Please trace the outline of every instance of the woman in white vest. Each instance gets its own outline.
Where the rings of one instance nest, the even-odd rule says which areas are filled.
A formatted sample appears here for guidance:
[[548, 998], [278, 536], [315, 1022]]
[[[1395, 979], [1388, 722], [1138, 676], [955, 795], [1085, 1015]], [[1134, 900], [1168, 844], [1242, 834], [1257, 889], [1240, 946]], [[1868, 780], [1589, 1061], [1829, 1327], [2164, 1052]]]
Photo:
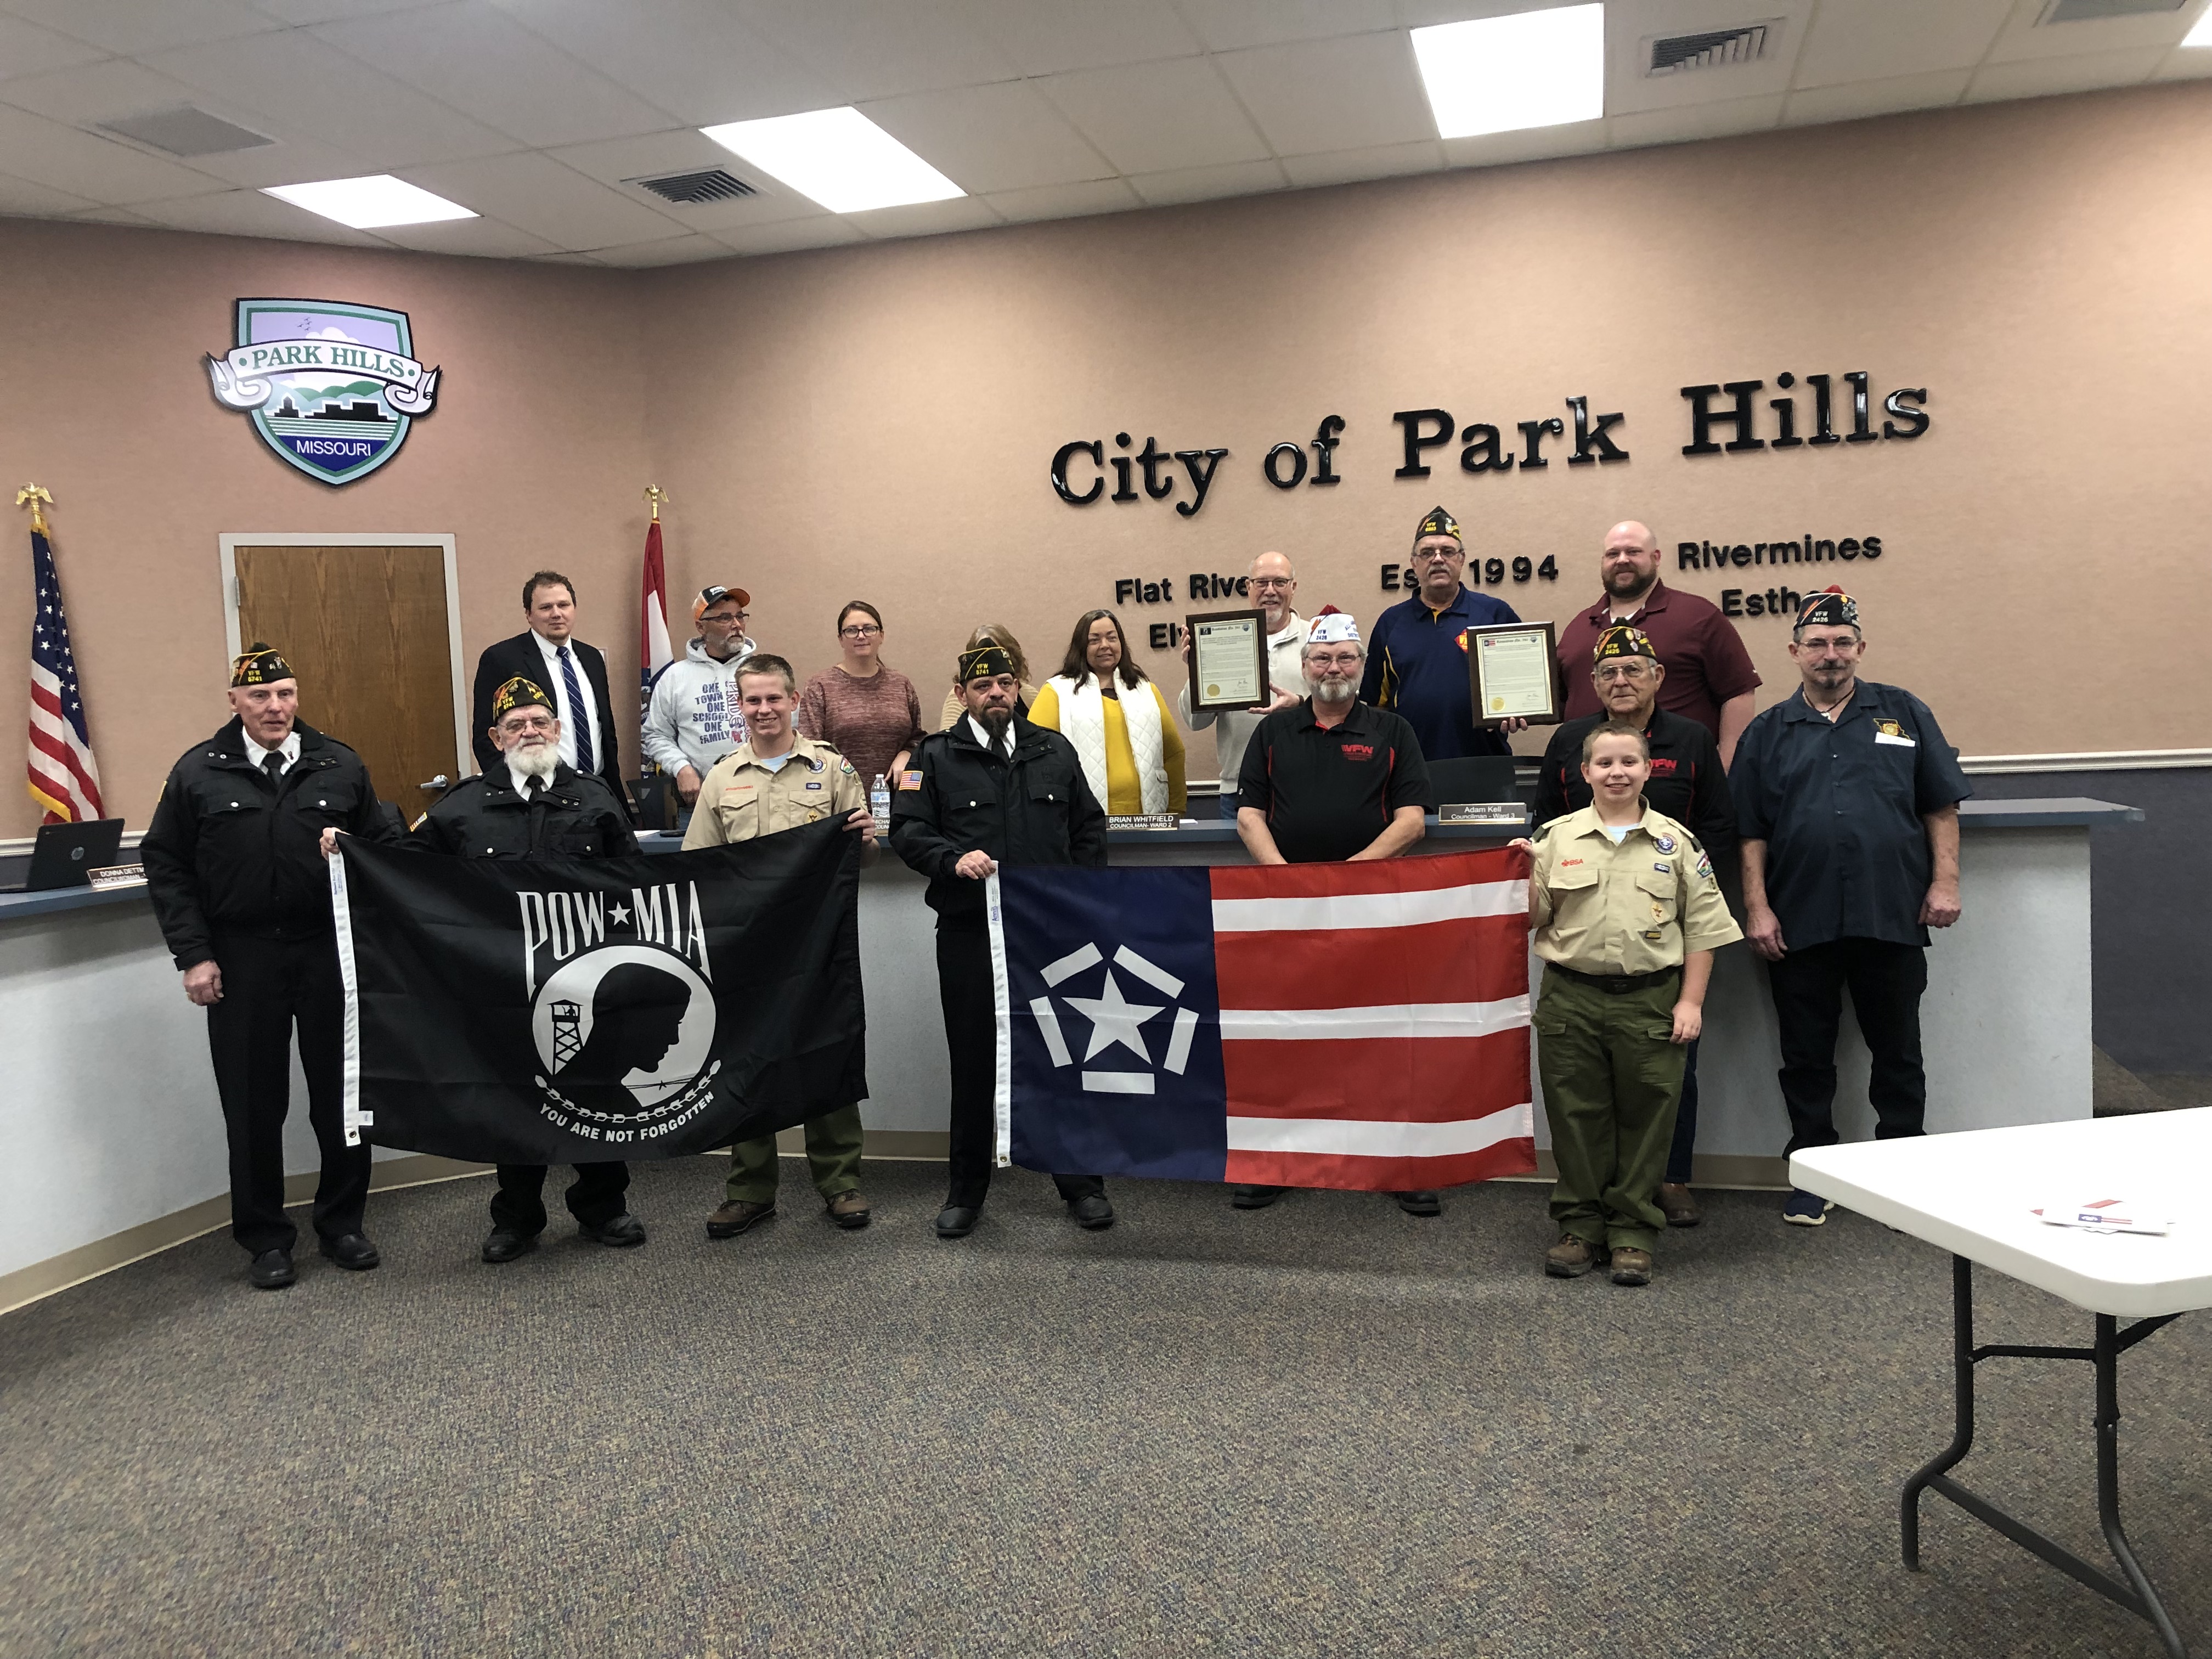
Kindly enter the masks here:
[[1119, 620], [1109, 609], [1087, 611], [1076, 623], [1061, 672], [1040, 687], [1028, 716], [1033, 723], [1061, 732], [1077, 751], [1093, 794], [1112, 816], [1183, 812], [1187, 803], [1183, 745], [1174, 718], [1158, 689], [1128, 656]]

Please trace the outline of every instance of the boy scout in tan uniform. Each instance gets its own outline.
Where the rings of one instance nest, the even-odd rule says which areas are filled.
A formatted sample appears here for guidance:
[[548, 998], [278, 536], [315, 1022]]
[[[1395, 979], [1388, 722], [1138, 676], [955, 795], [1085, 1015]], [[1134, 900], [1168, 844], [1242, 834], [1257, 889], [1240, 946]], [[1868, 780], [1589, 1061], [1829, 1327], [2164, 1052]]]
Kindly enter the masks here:
[[1596, 727], [1584, 741], [1583, 770], [1593, 790], [1593, 805], [1551, 822], [1534, 847], [1529, 900], [1535, 951], [1547, 964], [1533, 1021], [1558, 1176], [1549, 1211], [1562, 1236], [1545, 1257], [1547, 1274], [1574, 1278], [1609, 1259], [1615, 1284], [1648, 1284], [1651, 1249], [1666, 1221], [1656, 1200], [1669, 1148], [1684, 1072], [1684, 1045], [1698, 1036], [1713, 949], [1743, 937], [1727, 908], [1704, 852], [1687, 829], [1644, 805], [1641, 791], [1650, 769], [1647, 738], [1632, 725]]
[[[784, 659], [756, 653], [736, 677], [749, 734], [747, 742], [714, 764], [702, 781], [683, 846], [687, 850], [731, 844], [836, 817], [872, 843], [876, 834], [865, 787], [850, 764], [830, 744], [797, 735], [791, 721], [796, 705], [794, 676]], [[803, 1127], [810, 1170], [831, 1218], [848, 1230], [867, 1226], [871, 1210], [857, 1181], [863, 1148], [863, 1127], [856, 1102], [809, 1120]], [[731, 1238], [774, 1215], [780, 1170], [775, 1139], [771, 1134], [735, 1144], [724, 1202], [707, 1220], [709, 1238]]]

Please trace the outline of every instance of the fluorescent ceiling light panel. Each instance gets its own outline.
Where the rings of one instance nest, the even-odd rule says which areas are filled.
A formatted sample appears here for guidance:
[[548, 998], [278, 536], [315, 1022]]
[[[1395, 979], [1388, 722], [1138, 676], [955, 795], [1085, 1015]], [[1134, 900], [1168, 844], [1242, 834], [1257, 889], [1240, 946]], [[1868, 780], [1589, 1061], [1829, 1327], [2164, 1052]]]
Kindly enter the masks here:
[[1413, 29], [1413, 47], [1441, 137], [1449, 139], [1601, 118], [1604, 112], [1604, 6], [1588, 3]]
[[833, 213], [842, 214], [964, 197], [965, 191], [855, 108], [844, 106], [788, 116], [732, 123], [700, 129], [707, 137]]
[[264, 192], [351, 228], [365, 229], [480, 216], [473, 211], [388, 174], [265, 187]]
[[2212, 9], [2208, 9], [2180, 43], [2185, 47], [2212, 47]]

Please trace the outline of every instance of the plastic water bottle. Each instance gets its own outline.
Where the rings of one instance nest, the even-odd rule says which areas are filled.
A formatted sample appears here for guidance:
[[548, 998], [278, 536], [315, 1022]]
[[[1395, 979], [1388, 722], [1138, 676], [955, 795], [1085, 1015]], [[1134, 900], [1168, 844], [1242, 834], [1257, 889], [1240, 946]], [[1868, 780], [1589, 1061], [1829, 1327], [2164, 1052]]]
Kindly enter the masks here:
[[870, 806], [878, 836], [887, 837], [890, 825], [890, 794], [884, 775], [877, 774], [870, 788]]

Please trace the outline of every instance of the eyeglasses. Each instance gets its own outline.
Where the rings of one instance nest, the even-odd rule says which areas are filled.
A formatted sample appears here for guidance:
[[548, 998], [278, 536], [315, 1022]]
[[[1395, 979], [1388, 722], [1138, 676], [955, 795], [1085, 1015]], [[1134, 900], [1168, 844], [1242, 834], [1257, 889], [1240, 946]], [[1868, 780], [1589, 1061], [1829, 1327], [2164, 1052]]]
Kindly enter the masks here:
[[702, 623], [710, 623], [720, 625], [741, 624], [749, 618], [750, 612], [742, 611], [735, 613], [704, 613], [700, 619]]
[[865, 638], [880, 634], [884, 630], [875, 624], [863, 624], [856, 626], [843, 628], [839, 630], [842, 637], [854, 639]]
[[1361, 654], [1357, 653], [1314, 653], [1306, 658], [1307, 664], [1315, 667], [1351, 667], [1359, 665], [1363, 659]]
[[556, 722], [550, 716], [541, 715], [502, 720], [500, 730], [509, 734], [518, 734], [527, 732], [550, 732]]
[[1264, 591], [1279, 588], [1287, 589], [1294, 585], [1294, 578], [1250, 578], [1250, 586], [1253, 589]]
[[1594, 671], [1593, 677], [1597, 683], [1605, 684], [1625, 680], [1649, 678], [1650, 665], [1638, 660], [1631, 662], [1611, 664]]

